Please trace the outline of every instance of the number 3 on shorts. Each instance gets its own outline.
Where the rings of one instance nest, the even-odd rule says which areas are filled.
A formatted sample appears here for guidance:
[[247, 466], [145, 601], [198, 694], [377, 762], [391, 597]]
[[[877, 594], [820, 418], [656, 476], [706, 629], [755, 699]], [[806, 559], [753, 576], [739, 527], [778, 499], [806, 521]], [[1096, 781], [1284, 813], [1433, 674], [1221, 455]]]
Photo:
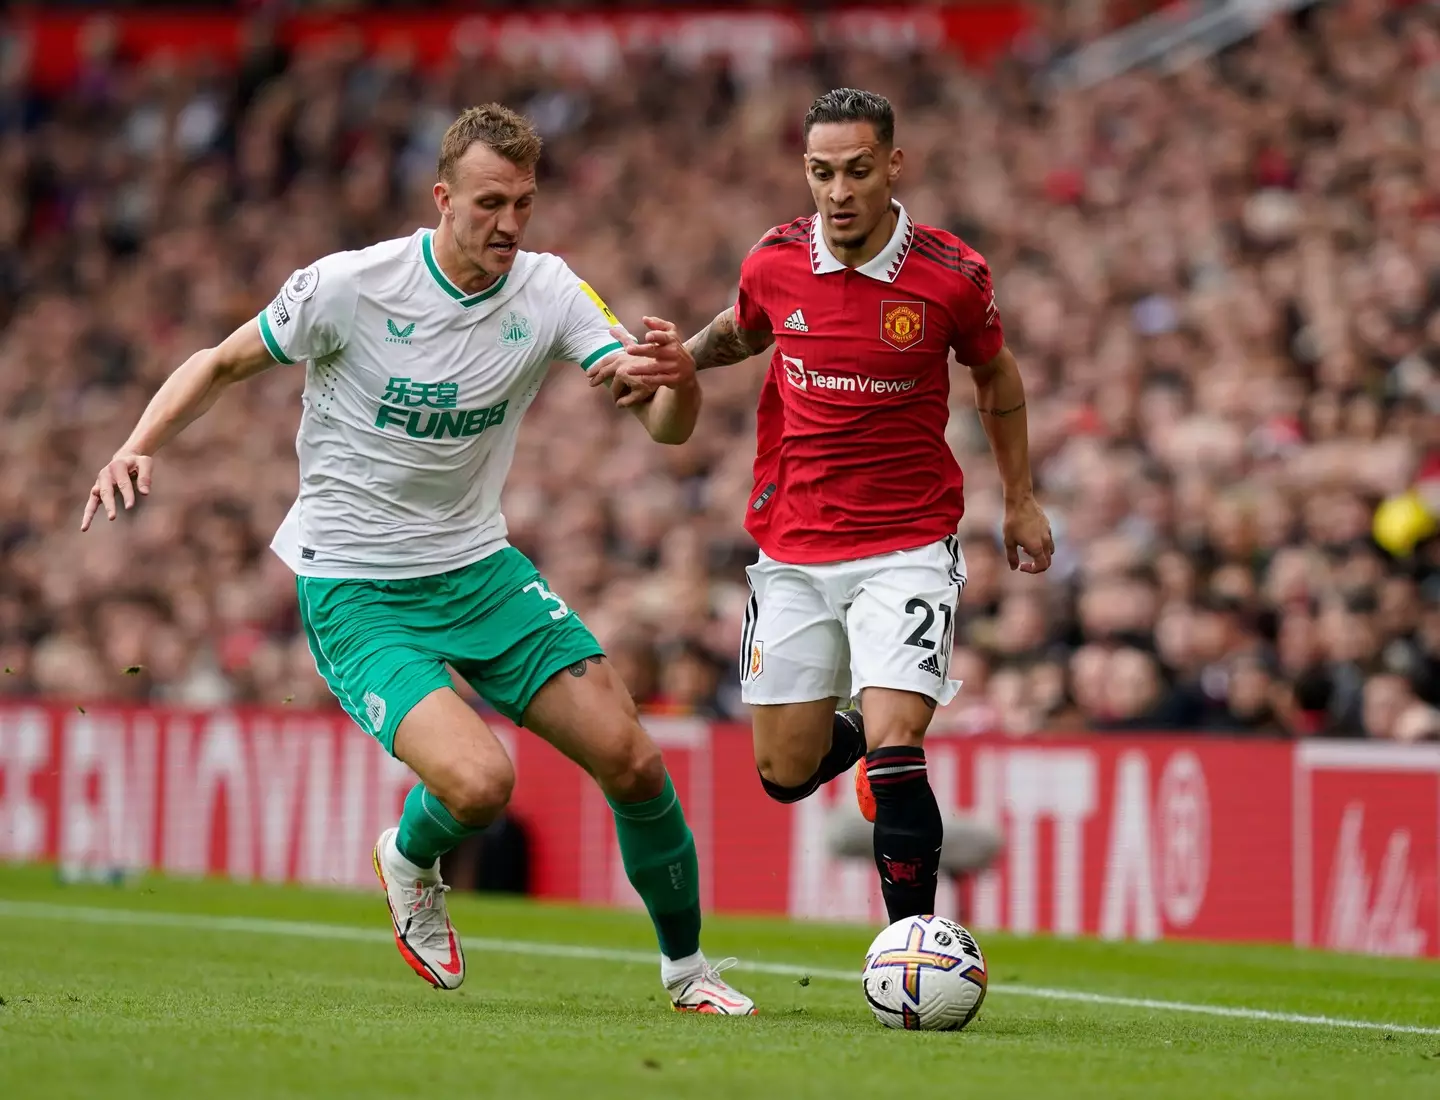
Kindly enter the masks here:
[[542, 599], [554, 602], [558, 607], [548, 612], [553, 620], [559, 620], [565, 618], [570, 612], [568, 606], [560, 596], [548, 590], [542, 581], [538, 580], [531, 582], [524, 587], [523, 591], [535, 590]]

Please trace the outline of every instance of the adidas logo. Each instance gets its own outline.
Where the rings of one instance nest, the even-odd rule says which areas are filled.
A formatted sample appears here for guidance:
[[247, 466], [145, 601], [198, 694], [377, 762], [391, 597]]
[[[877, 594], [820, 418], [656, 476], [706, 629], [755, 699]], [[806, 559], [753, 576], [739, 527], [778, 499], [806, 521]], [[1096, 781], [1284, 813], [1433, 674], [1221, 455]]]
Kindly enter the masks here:
[[941, 677], [942, 673], [937, 659], [935, 655], [931, 654], [926, 657], [919, 663], [918, 667], [921, 671], [926, 672], [937, 677]]
[[798, 308], [790, 314], [783, 323], [783, 327], [790, 330], [800, 332], [808, 332], [808, 326], [801, 310]]

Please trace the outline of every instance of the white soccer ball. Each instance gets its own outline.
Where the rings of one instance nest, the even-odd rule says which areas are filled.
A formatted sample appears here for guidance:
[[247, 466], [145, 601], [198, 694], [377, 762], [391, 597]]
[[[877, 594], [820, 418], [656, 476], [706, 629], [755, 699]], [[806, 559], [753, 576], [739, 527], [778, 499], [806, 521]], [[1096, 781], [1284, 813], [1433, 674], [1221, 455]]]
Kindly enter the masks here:
[[890, 1028], [917, 1030], [960, 1030], [972, 1021], [983, 1003], [987, 987], [986, 964], [975, 938], [964, 926], [943, 917], [918, 916], [900, 920], [879, 933], [867, 952], [862, 978], [865, 997], [878, 1021]]

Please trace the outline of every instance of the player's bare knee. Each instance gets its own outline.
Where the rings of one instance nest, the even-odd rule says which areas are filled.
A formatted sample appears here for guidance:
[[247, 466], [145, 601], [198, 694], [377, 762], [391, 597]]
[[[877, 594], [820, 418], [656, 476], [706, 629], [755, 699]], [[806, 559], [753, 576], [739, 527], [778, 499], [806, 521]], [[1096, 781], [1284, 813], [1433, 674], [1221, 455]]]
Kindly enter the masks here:
[[819, 766], [823, 752], [807, 754], [790, 751], [762, 752], [757, 750], [756, 757], [757, 770], [763, 779], [779, 788], [795, 788], [803, 785], [810, 780]]
[[478, 761], [455, 768], [440, 796], [441, 800], [456, 819], [471, 827], [481, 827], [493, 821], [507, 806], [514, 790], [515, 776], [513, 767], [508, 759], [501, 757]]
[[643, 801], [659, 795], [664, 788], [665, 768], [662, 753], [636, 722], [629, 733], [615, 741], [613, 747], [596, 766], [596, 778], [607, 795], [621, 802]]
[[831, 743], [834, 710], [827, 701], [815, 705], [756, 708], [753, 730], [753, 745], [757, 769], [764, 780], [778, 788], [798, 788], [808, 783], [819, 767]]

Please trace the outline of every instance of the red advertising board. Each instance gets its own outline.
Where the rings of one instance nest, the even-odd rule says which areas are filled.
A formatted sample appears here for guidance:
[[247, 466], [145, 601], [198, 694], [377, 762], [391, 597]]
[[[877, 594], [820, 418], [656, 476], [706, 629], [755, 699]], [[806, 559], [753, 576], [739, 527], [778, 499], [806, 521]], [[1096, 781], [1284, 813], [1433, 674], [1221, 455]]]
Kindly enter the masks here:
[[[814, 14], [786, 10], [608, 10], [557, 12], [371, 12], [295, 14], [278, 19], [275, 36], [286, 46], [300, 49], [357, 43], [370, 52], [403, 52], [428, 67], [454, 59], [466, 62], [494, 59], [517, 65], [584, 72], [597, 77], [615, 73], [632, 53], [664, 54], [682, 62], [721, 56], [756, 71], [825, 46], [856, 46], [886, 54], [948, 47], [976, 63], [989, 61], [1029, 23], [1021, 4], [981, 2], [941, 7], [840, 5]], [[40, 86], [55, 87], [75, 78], [94, 43], [112, 39], [122, 58], [187, 58], [232, 64], [251, 33], [244, 19], [234, 14], [177, 11], [104, 13], [36, 11], [17, 16], [9, 29], [28, 50], [32, 77]]]
[[1440, 954], [1440, 903], [1437, 899], [1437, 873], [1440, 869], [1440, 745], [1408, 746], [1400, 753], [1385, 745], [1308, 743], [1298, 747], [1295, 768], [1295, 941], [1299, 944], [1366, 953], [1408, 956]]
[[[1006, 840], [997, 866], [964, 882], [945, 881], [937, 907], [982, 928], [1137, 939], [1180, 937], [1294, 942], [1301, 945], [1396, 955], [1440, 955], [1440, 746], [1129, 737], [1028, 741], [938, 736], [928, 746], [932, 782], [945, 813], [972, 813], [997, 824]], [[12, 704], [0, 706], [0, 860], [48, 860], [327, 885], [371, 886], [368, 853], [376, 835], [396, 818], [413, 777], [342, 716], [275, 711], [77, 710]], [[794, 807], [770, 802], [755, 778], [748, 730], [682, 718], [646, 722], [662, 746], [700, 847], [703, 901], [712, 911], [784, 913], [797, 918], [876, 921], [883, 911], [869, 860], [835, 858], [826, 844], [828, 814], [853, 796], [843, 780]], [[539, 895], [610, 905], [639, 905], [623, 874], [607, 804], [586, 776], [537, 738], [508, 728], [501, 733], [519, 776], [513, 810], [531, 835], [533, 888]]]

